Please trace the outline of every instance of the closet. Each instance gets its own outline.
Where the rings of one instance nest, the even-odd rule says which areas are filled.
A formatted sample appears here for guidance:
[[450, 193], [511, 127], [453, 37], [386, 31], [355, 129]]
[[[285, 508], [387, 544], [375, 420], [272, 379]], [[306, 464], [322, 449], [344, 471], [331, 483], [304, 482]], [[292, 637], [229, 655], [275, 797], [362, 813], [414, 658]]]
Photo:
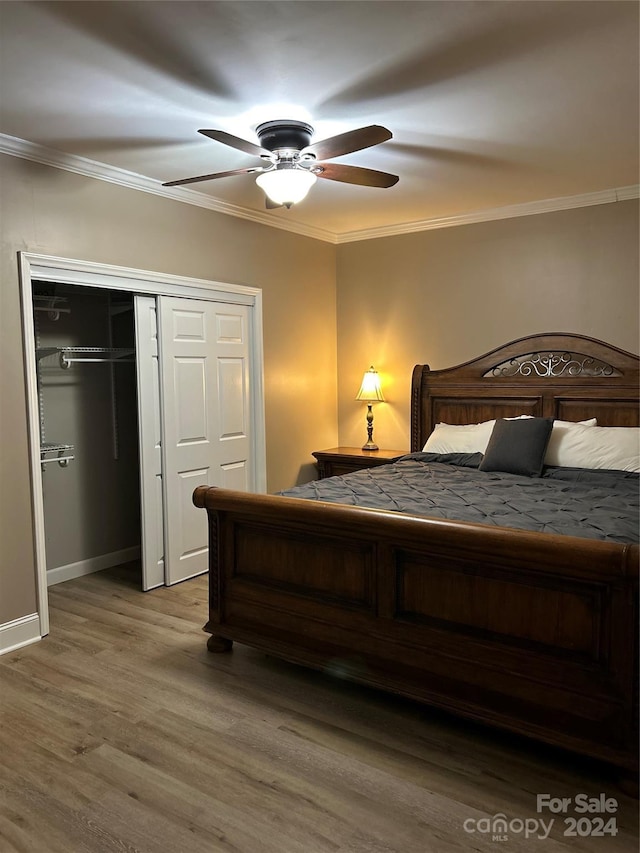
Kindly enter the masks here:
[[141, 557], [140, 501], [136, 383], [134, 305], [133, 294], [36, 281], [32, 284], [40, 431], [40, 445], [48, 585]]
[[206, 484], [253, 491], [260, 479], [255, 460], [255, 383], [252, 376], [252, 340], [254, 319], [251, 305], [178, 296], [145, 294], [33, 278], [32, 296], [45, 552], [48, 585], [140, 557], [140, 583], [144, 589], [170, 585], [206, 571], [208, 546], [206, 515], [194, 507], [190, 498], [196, 485]]

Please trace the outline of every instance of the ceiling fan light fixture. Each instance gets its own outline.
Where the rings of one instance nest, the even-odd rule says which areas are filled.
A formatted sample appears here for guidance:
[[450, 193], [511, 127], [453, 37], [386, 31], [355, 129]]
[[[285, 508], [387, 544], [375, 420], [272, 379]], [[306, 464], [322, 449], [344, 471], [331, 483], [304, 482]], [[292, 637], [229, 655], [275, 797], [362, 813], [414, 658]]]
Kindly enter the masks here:
[[295, 168], [278, 168], [262, 173], [256, 178], [256, 182], [274, 204], [283, 205], [288, 208], [304, 199], [317, 179], [314, 173], [305, 169]]

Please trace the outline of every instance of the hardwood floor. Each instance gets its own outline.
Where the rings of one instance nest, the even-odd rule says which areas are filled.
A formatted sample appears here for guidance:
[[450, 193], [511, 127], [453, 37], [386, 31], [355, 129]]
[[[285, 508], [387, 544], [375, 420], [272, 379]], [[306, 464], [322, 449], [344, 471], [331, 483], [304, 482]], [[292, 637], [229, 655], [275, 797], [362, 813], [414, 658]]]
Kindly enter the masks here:
[[[166, 853], [454, 853], [461, 851], [585, 851], [603, 853], [637, 850], [637, 802], [624, 795], [604, 769], [563, 753], [461, 721], [413, 703], [275, 660], [241, 645], [225, 656], [206, 652], [206, 578], [198, 578], [169, 589], [140, 593], [134, 565], [81, 578], [50, 588], [51, 633], [44, 641], [0, 657], [0, 852], [5, 853], [93, 853], [99, 851]], [[578, 814], [573, 797], [580, 793], [617, 799], [617, 811], [601, 817], [616, 819], [618, 834], [568, 837], [564, 817], [584, 818], [576, 827], [584, 833], [601, 826], [594, 813]], [[573, 798], [567, 813], [536, 812], [536, 794]], [[498, 812], [509, 822], [503, 841], [483, 831]], [[549, 837], [544, 837], [550, 818], [555, 819]]]

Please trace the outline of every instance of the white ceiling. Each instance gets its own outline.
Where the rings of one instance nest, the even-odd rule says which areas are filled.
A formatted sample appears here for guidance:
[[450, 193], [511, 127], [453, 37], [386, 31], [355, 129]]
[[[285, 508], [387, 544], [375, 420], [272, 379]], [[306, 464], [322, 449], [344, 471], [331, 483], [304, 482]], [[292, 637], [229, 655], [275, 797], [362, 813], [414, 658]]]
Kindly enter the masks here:
[[262, 216], [341, 234], [366, 229], [392, 227], [506, 206], [638, 184], [639, 68], [638, 4], [634, 2], [486, 0], [316, 2], [312, 0], [205, 2], [0, 2], [0, 133], [133, 172], [161, 182], [257, 164], [256, 158], [198, 135], [198, 128], [218, 128], [257, 142], [254, 127], [265, 119], [302, 118], [316, 127], [315, 140], [370, 124], [383, 124], [393, 132], [393, 140], [334, 161], [393, 172], [401, 178], [396, 186], [384, 190], [319, 180], [305, 201], [289, 210], [265, 211], [264, 195], [250, 174], [197, 184], [188, 189]]

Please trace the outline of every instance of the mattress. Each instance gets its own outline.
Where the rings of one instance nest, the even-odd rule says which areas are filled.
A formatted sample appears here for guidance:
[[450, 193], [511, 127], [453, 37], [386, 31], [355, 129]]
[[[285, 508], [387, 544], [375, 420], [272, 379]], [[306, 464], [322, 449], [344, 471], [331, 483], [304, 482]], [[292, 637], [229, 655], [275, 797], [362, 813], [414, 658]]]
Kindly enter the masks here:
[[482, 454], [441, 454], [415, 453], [404, 456], [389, 464], [312, 482], [278, 493], [285, 496], [401, 512], [421, 516], [478, 523], [552, 534], [562, 534], [625, 544], [638, 542], [640, 525], [639, 474], [617, 471], [546, 467], [541, 477], [527, 477], [497, 472], [485, 472], [478, 470]]

